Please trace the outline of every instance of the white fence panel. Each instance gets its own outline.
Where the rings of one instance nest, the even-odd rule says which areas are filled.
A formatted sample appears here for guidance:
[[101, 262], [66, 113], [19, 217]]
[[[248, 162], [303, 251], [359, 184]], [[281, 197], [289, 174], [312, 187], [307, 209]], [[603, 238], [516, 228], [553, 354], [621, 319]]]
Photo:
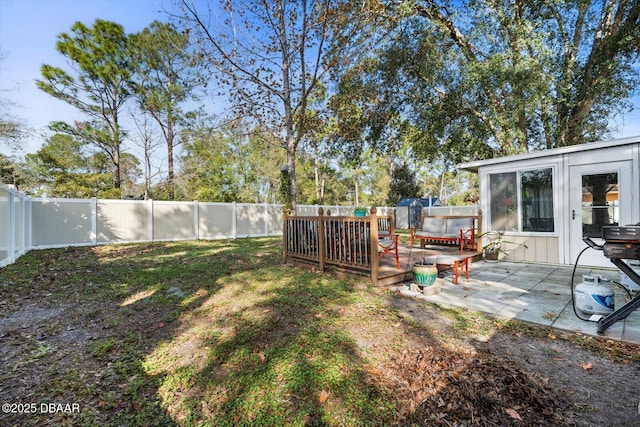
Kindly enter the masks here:
[[31, 241], [31, 209], [30, 199], [24, 196], [24, 194], [16, 191], [12, 188], [0, 184], [0, 267], [10, 264], [30, 249]]
[[111, 243], [144, 242], [152, 240], [151, 218], [152, 206], [150, 202], [146, 201], [101, 200], [95, 202], [97, 215], [96, 222], [96, 243], [104, 244]]
[[13, 203], [9, 201], [13, 196], [9, 188], [0, 187], [0, 266], [6, 265], [12, 262], [11, 252], [12, 254], [11, 237], [14, 228], [12, 219]]
[[183, 240], [195, 240], [199, 236], [196, 230], [195, 215], [195, 204], [190, 202], [153, 201], [153, 241]]
[[262, 204], [236, 204], [236, 237], [251, 237], [264, 236], [268, 235], [267, 226], [267, 216], [266, 205]]
[[267, 205], [266, 210], [267, 208], [267, 220], [267, 235], [282, 235], [283, 229], [283, 210], [281, 205]]
[[[7, 265], [29, 250], [71, 246], [135, 242], [206, 239], [220, 239], [246, 237], [277, 236], [282, 234], [282, 206], [274, 204], [251, 204], [190, 202], [52, 198], [34, 199], [0, 184], [0, 267]], [[330, 211], [333, 216], [353, 216], [353, 206], [323, 206], [325, 212]], [[298, 205], [300, 215], [317, 215], [319, 205]], [[394, 208], [378, 208], [378, 215], [388, 215]]]
[[38, 249], [71, 246], [92, 245], [95, 241], [94, 221], [93, 208], [94, 204], [91, 200], [73, 199], [57, 199], [32, 199], [32, 247]]
[[199, 238], [204, 240], [211, 239], [218, 239], [233, 238], [235, 235], [235, 207], [233, 203], [209, 203], [198, 202], [199, 211], [198, 215], [199, 233]]
[[318, 205], [297, 205], [296, 212], [295, 214], [299, 216], [314, 216], [318, 215]]

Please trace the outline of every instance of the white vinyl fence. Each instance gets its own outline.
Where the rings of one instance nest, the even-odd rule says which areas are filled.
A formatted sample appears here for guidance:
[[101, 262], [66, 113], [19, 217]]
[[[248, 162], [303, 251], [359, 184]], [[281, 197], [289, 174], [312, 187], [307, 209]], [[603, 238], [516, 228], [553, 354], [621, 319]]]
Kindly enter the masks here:
[[27, 252], [29, 249], [31, 238], [31, 221], [29, 205], [29, 198], [9, 187], [4, 186], [0, 184], [0, 268], [13, 262], [20, 256]]
[[60, 247], [119, 243], [232, 238], [281, 235], [282, 231], [281, 205], [259, 204], [185, 202], [161, 201], [104, 200], [100, 199], [58, 199], [31, 199], [32, 223], [32, 232], [31, 249], [39, 249]]
[[[85, 199], [41, 198], [27, 197], [22, 193], [0, 184], [0, 267], [8, 265], [30, 250], [74, 246], [82, 246], [117, 243], [187, 240], [205, 240], [282, 235], [282, 206], [278, 204], [257, 204], [188, 202]], [[351, 215], [354, 207], [336, 206], [324, 206], [325, 212], [330, 209], [332, 215]], [[299, 215], [317, 215], [319, 206], [298, 206]], [[388, 214], [391, 208], [378, 208], [379, 214]]]
[[[87, 199], [39, 198], [28, 197], [12, 188], [0, 184], [0, 268], [12, 263], [20, 256], [33, 249], [39, 249], [119, 243], [190, 240], [209, 240], [282, 235], [282, 206], [278, 204], [261, 204], [190, 202]], [[328, 206], [323, 206], [325, 216], [329, 210], [332, 216], [349, 216], [353, 214], [354, 206]], [[318, 214], [319, 205], [298, 205], [297, 213], [301, 216], [314, 216]], [[378, 207], [378, 215], [389, 215], [395, 208]]]

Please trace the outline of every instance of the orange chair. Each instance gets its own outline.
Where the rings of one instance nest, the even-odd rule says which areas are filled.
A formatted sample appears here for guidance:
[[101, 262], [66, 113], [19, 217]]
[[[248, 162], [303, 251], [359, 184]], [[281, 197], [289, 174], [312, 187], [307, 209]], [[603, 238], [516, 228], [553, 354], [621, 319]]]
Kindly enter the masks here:
[[398, 234], [390, 234], [387, 232], [380, 232], [378, 240], [379, 249], [378, 251], [380, 259], [392, 251], [396, 261], [397, 269], [400, 269], [400, 264], [398, 252]]

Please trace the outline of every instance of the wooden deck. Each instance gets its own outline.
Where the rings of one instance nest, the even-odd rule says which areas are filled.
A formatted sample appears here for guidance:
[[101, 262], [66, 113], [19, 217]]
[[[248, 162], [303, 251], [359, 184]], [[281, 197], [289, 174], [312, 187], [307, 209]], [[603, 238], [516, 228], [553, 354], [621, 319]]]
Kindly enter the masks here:
[[[283, 219], [283, 262], [320, 271], [330, 271], [350, 273], [370, 277], [373, 284], [390, 285], [412, 280], [413, 276], [411, 270], [412, 265], [427, 256], [440, 255], [460, 255], [460, 245], [442, 246], [409, 246], [410, 238], [394, 231], [395, 220], [393, 216], [377, 216], [377, 209], [373, 206], [366, 217], [324, 215], [322, 207], [318, 211], [318, 216], [298, 216], [284, 214]], [[380, 241], [388, 242], [388, 236], [397, 236], [398, 242], [399, 268], [394, 255], [395, 251], [391, 250], [379, 259]], [[474, 258], [477, 254], [467, 250], [464, 254]]]
[[[418, 243], [411, 249], [408, 242], [404, 242], [400, 240], [398, 248], [400, 263], [400, 269], [396, 268], [396, 262], [393, 254], [388, 254], [379, 259], [379, 273], [377, 281], [378, 285], [386, 286], [411, 281], [413, 277], [411, 270], [411, 266], [416, 262], [421, 261], [423, 257], [438, 255], [450, 255], [455, 256], [460, 255], [458, 247], [450, 246], [426, 246], [423, 250]], [[337, 271], [348, 274], [352, 274], [364, 277], [369, 277], [369, 274], [357, 269], [341, 268], [335, 268], [330, 271]], [[299, 267], [311, 269], [318, 266], [313, 263], [300, 260], [290, 260], [291, 263]], [[463, 254], [471, 257], [470, 263], [480, 259], [482, 254], [466, 251]]]

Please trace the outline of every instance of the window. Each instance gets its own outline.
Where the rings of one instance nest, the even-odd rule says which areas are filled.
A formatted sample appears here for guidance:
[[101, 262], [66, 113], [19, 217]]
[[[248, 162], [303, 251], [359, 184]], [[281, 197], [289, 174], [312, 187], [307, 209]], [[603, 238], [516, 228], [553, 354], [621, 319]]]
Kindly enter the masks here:
[[521, 200], [522, 231], [549, 232], [554, 232], [553, 201], [552, 169], [545, 169], [526, 171], [521, 173]]
[[490, 184], [490, 196], [491, 228], [493, 230], [517, 231], [516, 200], [517, 177], [515, 172], [506, 173], [491, 174], [489, 182]]
[[492, 230], [538, 232], [554, 232], [553, 187], [553, 178], [552, 168], [493, 174], [489, 174], [490, 203], [490, 218]]

